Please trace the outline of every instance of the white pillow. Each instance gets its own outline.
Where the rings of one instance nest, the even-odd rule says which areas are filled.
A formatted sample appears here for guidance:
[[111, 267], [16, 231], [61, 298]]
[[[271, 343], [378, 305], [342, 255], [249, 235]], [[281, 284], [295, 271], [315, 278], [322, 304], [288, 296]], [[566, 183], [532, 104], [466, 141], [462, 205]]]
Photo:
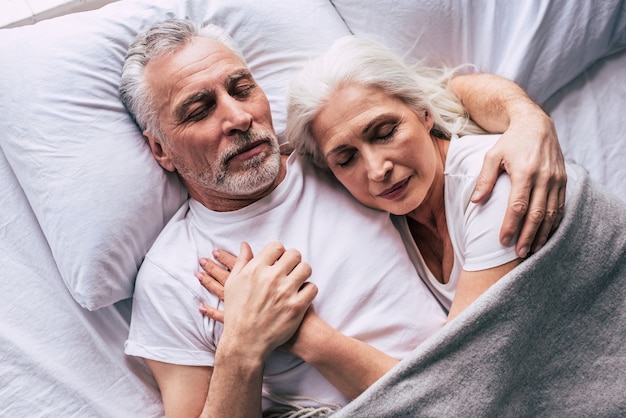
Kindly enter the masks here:
[[598, 59], [626, 47], [626, 16], [623, 0], [607, 0], [599, 2], [592, 0], [508, 1], [480, 0], [472, 1], [442, 0], [438, 1], [384, 0], [369, 2], [365, 8], [361, 0], [333, 0], [334, 5], [354, 34], [369, 37], [383, 44], [410, 61], [426, 60], [429, 64], [454, 66], [466, 63], [474, 63], [480, 71], [493, 72], [514, 80], [526, 88], [531, 96], [541, 103]]
[[173, 17], [186, 17], [206, 23], [210, 21], [225, 27], [239, 43], [257, 80], [269, 97], [277, 130], [282, 132], [285, 122], [285, 95], [290, 77], [305, 61], [326, 49], [335, 38], [348, 34], [348, 30], [330, 3], [325, 0], [290, 1], [226, 0], [222, 1], [174, 0], [148, 1], [124, 0], [94, 11], [60, 17], [31, 26], [0, 31], [0, 54], [3, 62], [0, 77], [0, 145], [26, 194], [49, 244], [62, 277], [76, 301], [91, 311], [131, 296], [136, 273], [144, 255], [164, 225], [187, 196], [176, 175], [167, 175], [154, 161], [144, 140], [119, 100], [118, 85], [123, 58], [135, 35], [155, 21]]

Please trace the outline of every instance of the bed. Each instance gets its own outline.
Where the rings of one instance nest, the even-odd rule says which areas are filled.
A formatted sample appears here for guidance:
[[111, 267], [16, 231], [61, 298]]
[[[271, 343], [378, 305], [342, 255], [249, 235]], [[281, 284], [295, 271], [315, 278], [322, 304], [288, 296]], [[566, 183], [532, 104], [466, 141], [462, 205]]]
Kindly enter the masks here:
[[562, 0], [513, 2], [381, 0], [364, 5], [360, 0], [122, 0], [92, 11], [58, 17], [29, 26], [0, 30], [0, 330], [0, 415], [16, 417], [155, 417], [163, 415], [158, 390], [142, 360], [124, 355], [134, 277], [147, 249], [186, 195], [176, 177], [166, 176], [153, 160], [139, 132], [119, 100], [117, 86], [125, 50], [138, 31], [155, 21], [169, 17], [187, 17], [224, 26], [240, 45], [257, 80], [270, 98], [276, 130], [281, 133], [285, 124], [285, 94], [289, 78], [308, 59], [321, 53], [335, 38], [351, 33], [376, 39], [409, 60], [448, 65], [472, 63], [481, 71], [495, 72], [518, 82], [553, 116], [565, 156], [581, 164], [595, 180], [620, 199], [626, 201], [626, 145], [626, 7], [623, 1]]

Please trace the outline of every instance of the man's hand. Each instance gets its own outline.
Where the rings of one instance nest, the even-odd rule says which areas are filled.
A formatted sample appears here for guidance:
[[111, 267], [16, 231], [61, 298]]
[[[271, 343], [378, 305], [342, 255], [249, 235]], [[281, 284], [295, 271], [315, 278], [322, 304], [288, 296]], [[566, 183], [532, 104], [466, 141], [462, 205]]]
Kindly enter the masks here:
[[539, 250], [545, 243], [552, 232], [558, 227], [564, 212], [566, 179], [564, 161], [552, 120], [537, 106], [537, 111], [512, 119], [508, 128], [493, 148], [486, 154], [483, 166], [479, 176], [472, 202], [480, 202], [488, 197], [501, 170], [505, 170], [511, 177], [511, 191], [508, 207], [501, 231], [500, 239], [503, 245], [507, 245], [519, 230], [516, 248], [517, 255], [524, 258], [531, 252]]
[[[216, 281], [209, 286], [219, 289], [219, 284], [223, 285], [223, 292], [225, 303], [223, 313], [206, 307], [200, 308], [204, 314], [220, 321], [221, 314], [224, 324], [224, 333], [222, 338], [231, 338], [251, 350], [258, 350], [261, 357], [266, 358], [272, 350], [286, 342], [293, 336], [317, 293], [317, 287], [306, 280], [310, 277], [311, 269], [307, 263], [302, 262], [299, 252], [292, 249], [286, 250], [280, 243], [270, 243], [255, 258], [248, 244], [243, 243], [240, 254], [233, 266], [229, 276], [227, 271], [214, 263], [204, 263], [203, 270], [213, 272], [209, 274], [198, 273], [199, 278], [203, 284], [212, 282], [211, 277]], [[220, 262], [230, 263], [227, 257]]]
[[471, 118], [487, 131], [493, 133], [504, 133], [499, 141], [486, 155], [483, 167], [480, 173], [472, 201], [477, 203], [488, 198], [500, 173], [505, 170], [511, 178], [511, 193], [500, 236], [501, 242], [506, 246], [519, 230], [516, 248], [519, 257], [526, 257], [530, 251], [535, 252], [544, 245], [549, 235], [558, 227], [564, 211], [565, 199], [566, 175], [564, 161], [552, 119], [514, 82], [493, 74], [482, 73], [454, 76], [448, 84], [467, 110]]

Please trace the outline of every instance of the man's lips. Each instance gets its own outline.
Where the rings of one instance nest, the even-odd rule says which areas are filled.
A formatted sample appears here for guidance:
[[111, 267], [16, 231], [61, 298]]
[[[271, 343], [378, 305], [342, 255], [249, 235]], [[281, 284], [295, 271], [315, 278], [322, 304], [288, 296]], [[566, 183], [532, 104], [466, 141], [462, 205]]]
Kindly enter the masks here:
[[394, 199], [398, 197], [403, 194], [407, 187], [411, 177], [407, 177], [407, 178], [401, 181], [396, 183], [392, 186], [380, 193], [377, 196], [386, 199]]
[[227, 161], [234, 160], [245, 160], [254, 156], [262, 151], [263, 146], [267, 144], [267, 140], [259, 140], [251, 143], [239, 150], [237, 152], [227, 159]]

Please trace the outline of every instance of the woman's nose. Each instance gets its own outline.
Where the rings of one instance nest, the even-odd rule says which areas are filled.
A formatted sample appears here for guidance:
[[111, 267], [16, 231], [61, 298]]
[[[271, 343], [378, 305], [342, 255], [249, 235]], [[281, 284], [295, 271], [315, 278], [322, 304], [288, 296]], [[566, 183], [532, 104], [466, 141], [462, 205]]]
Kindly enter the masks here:
[[392, 169], [393, 165], [389, 160], [379, 155], [371, 155], [368, 159], [368, 176], [372, 181], [379, 182], [384, 181], [388, 176]]

